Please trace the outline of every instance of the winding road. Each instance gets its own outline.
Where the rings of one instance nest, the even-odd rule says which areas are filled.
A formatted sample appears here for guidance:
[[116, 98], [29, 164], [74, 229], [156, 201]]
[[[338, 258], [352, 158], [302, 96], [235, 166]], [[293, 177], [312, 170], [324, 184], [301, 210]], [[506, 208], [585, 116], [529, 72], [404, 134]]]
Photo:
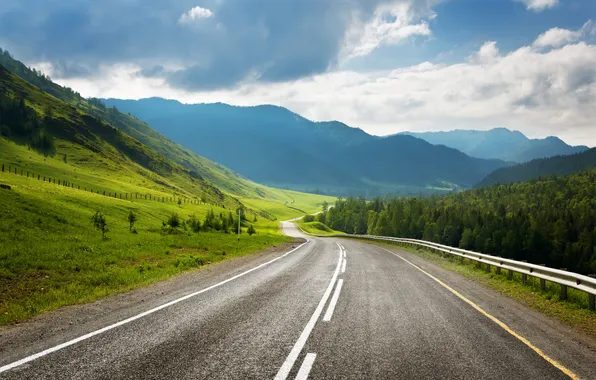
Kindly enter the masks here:
[[570, 329], [500, 294], [425, 261], [396, 247], [383, 247], [348, 239], [304, 237], [290, 222], [283, 222], [285, 234], [306, 239], [302, 245], [245, 259], [240, 265], [216, 265], [211, 272], [182, 276], [177, 281], [175, 289], [154, 295], [145, 289], [147, 300], [121, 303], [116, 310], [110, 308], [110, 301], [100, 303], [75, 325], [65, 319], [55, 318], [52, 323], [36, 322], [35, 327], [25, 324], [0, 331], [0, 379], [370, 379], [556, 379], [575, 378], [596, 379], [596, 350], [594, 342]]

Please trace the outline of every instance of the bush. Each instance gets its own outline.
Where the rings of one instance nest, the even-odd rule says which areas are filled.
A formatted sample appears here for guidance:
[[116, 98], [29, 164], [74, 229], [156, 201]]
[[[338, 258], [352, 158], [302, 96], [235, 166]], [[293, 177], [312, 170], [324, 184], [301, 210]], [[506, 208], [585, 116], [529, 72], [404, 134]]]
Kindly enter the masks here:
[[316, 219], [315, 218], [313, 215], [305, 215], [303, 218], [303, 222], [307, 223], [312, 222]]
[[168, 225], [171, 230], [174, 230], [181, 226], [181, 221], [179, 216], [177, 213], [173, 213], [168, 219], [166, 223], [167, 227]]
[[248, 228], [247, 233], [251, 236], [256, 233], [256, 231], [253, 226], [254, 225], [250, 225]]
[[190, 227], [193, 232], [198, 233], [200, 232], [201, 228], [201, 224], [200, 220], [198, 220], [194, 214], [190, 216], [187, 223]]
[[[131, 209], [128, 216], [129, 227], [129, 231], [132, 232], [133, 232], [134, 225], [138, 218], [137, 216]], [[134, 233], [136, 233], [136, 230], [134, 230]]]
[[109, 231], [105, 217], [101, 211], [96, 211], [96, 213], [91, 217], [91, 221], [94, 226], [97, 230], [101, 231], [102, 235], [102, 239], [105, 239], [105, 234]]

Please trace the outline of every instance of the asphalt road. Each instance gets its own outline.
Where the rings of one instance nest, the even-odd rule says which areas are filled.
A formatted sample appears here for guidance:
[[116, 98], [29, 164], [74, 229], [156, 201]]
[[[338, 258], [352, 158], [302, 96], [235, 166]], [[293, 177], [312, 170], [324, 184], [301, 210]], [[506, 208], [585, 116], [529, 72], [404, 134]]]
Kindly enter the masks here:
[[[308, 242], [290, 253], [267, 258], [246, 267], [243, 272], [233, 271], [207, 279], [199, 286], [189, 282], [186, 290], [163, 295], [163, 299], [174, 303], [157, 310], [152, 306], [126, 314], [129, 321], [117, 326], [108, 318], [74, 334], [68, 328], [42, 337], [34, 343], [20, 343], [18, 334], [3, 334], [17, 340], [10, 350], [0, 351], [0, 379], [364, 379], [563, 379], [575, 375], [581, 378], [596, 378], [596, 350], [592, 342], [507, 298], [457, 276], [398, 249], [390, 250], [353, 240], [309, 238]], [[285, 224], [286, 234], [301, 236], [291, 225]], [[73, 343], [72, 339], [86, 334], [93, 335]]]

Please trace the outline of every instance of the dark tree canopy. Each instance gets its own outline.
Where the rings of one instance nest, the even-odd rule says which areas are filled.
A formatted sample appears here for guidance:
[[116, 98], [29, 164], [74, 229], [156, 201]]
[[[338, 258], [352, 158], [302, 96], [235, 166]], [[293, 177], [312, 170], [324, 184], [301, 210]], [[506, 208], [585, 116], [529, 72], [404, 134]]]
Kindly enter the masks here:
[[523, 260], [556, 268], [563, 268], [582, 273], [596, 273], [596, 169], [563, 177], [551, 177], [528, 182], [482, 188], [441, 197], [376, 199], [368, 202], [362, 198], [341, 199], [321, 217], [333, 229], [350, 233], [380, 235], [421, 239], [518, 260]]

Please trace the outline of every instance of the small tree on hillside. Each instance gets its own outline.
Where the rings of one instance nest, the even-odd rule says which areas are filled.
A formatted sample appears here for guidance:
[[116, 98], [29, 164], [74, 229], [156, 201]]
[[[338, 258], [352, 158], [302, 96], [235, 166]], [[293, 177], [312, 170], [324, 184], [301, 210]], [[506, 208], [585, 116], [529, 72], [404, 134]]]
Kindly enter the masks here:
[[193, 232], [198, 233], [200, 232], [201, 228], [201, 222], [197, 219], [195, 215], [194, 214], [190, 216], [187, 223], [189, 225]]
[[182, 225], [181, 224], [181, 223], [179, 215], [177, 213], [173, 213], [168, 219], [166, 223], [170, 228], [170, 230], [174, 230]]
[[247, 233], [251, 236], [256, 233], [256, 231], [253, 226], [254, 225], [250, 225], [247, 230]]
[[105, 239], [105, 234], [109, 231], [105, 217], [101, 211], [96, 211], [96, 213], [91, 217], [91, 221], [94, 227], [101, 232], [102, 236], [102, 239]]
[[132, 232], [135, 223], [138, 219], [137, 215], [131, 210], [130, 209], [128, 217], [129, 227], [129, 231]]

